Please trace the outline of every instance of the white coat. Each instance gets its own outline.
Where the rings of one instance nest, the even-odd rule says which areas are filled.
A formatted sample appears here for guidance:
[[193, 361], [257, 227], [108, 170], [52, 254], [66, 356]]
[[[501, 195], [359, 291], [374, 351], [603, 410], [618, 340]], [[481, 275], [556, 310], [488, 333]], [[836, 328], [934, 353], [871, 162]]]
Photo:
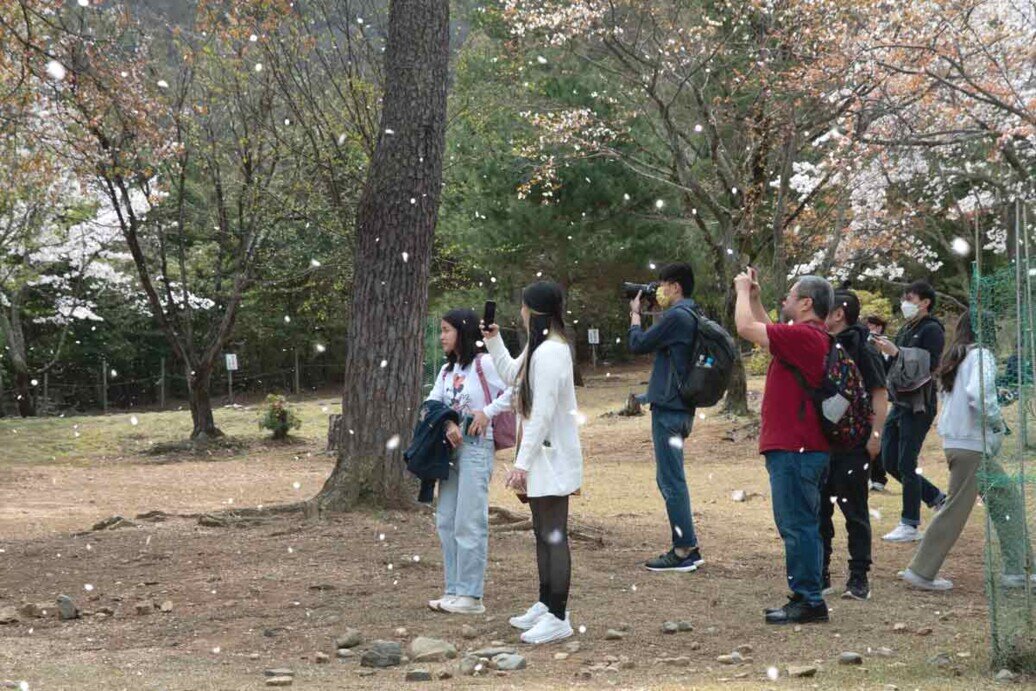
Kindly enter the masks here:
[[[569, 344], [560, 337], [552, 334], [536, 350], [532, 357], [528, 374], [532, 390], [531, 414], [528, 418], [520, 416], [521, 432], [521, 444], [514, 466], [527, 472], [527, 495], [531, 497], [554, 496], [568, 496], [580, 489], [582, 482], [583, 459], [579, 437], [579, 419], [573, 377], [573, 364]], [[511, 357], [501, 338], [497, 337], [486, 340], [486, 346], [504, 383], [510, 386], [516, 385], [519, 373], [527, 351], [523, 352], [516, 360]]]

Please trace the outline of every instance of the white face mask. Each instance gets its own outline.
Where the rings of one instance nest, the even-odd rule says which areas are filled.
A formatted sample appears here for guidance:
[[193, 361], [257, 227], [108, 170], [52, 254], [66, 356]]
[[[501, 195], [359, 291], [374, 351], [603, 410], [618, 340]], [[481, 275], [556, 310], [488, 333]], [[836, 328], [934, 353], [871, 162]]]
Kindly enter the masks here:
[[907, 320], [911, 320], [916, 317], [919, 311], [919, 308], [917, 304], [907, 301], [903, 301], [901, 304], [901, 309], [904, 316]]

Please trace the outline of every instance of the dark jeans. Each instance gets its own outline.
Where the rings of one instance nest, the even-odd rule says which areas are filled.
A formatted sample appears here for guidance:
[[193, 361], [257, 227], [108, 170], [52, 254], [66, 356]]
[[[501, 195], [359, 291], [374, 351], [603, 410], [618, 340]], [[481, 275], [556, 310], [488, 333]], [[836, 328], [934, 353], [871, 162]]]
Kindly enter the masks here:
[[870, 480], [883, 486], [887, 486], [888, 482], [888, 476], [880, 452], [878, 456], [870, 461], [870, 469], [869, 467]]
[[684, 467], [683, 441], [689, 436], [693, 422], [693, 412], [652, 407], [652, 434], [656, 465], [656, 476], [657, 484], [665, 503], [672, 534], [672, 543], [675, 548], [693, 548], [698, 544], [694, 528], [688, 487]]
[[868, 573], [871, 563], [871, 530], [868, 507], [869, 479], [866, 467], [871, 458], [865, 449], [832, 453], [829, 472], [821, 501], [820, 529], [824, 552], [823, 572], [826, 577], [829, 572], [835, 528], [833, 518], [836, 504], [843, 514], [848, 540], [850, 573]]
[[945, 496], [938, 488], [917, 472], [917, 461], [926, 436], [934, 420], [935, 412], [915, 413], [898, 406], [892, 405], [882, 436], [881, 453], [885, 469], [903, 486], [902, 512], [901, 523], [916, 527], [920, 525], [920, 505], [922, 500], [930, 507], [936, 506]]
[[790, 589], [812, 605], [822, 603], [822, 565], [823, 553], [819, 530], [821, 492], [828, 470], [830, 455], [826, 452], [804, 452], [772, 451], [764, 454], [769, 475], [775, 522], [785, 545], [786, 570]]

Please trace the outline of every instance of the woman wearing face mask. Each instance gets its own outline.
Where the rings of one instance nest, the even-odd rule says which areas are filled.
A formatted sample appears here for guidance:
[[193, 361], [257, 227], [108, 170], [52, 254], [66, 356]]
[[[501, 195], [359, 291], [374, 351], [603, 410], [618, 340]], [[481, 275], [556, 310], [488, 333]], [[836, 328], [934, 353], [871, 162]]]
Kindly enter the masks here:
[[[933, 379], [924, 389], [924, 410], [916, 411], [897, 403], [891, 406], [882, 434], [881, 456], [884, 467], [903, 487], [901, 523], [882, 539], [891, 542], [913, 542], [921, 539], [920, 522], [920, 505], [922, 501], [937, 511], [947, 496], [917, 471], [918, 458], [926, 436], [935, 418], [937, 409], [934, 373], [938, 370], [945, 341], [944, 326], [931, 313], [935, 306], [936, 296], [933, 287], [925, 281], [918, 281], [908, 286], [903, 296], [901, 309], [907, 321], [897, 334], [894, 342], [883, 336], [873, 339], [876, 347], [895, 361], [902, 348], [919, 348], [928, 351]], [[895, 392], [890, 390], [890, 399], [894, 398]]]
[[[482, 600], [488, 548], [488, 494], [494, 459], [493, 418], [511, 407], [511, 388], [503, 383], [490, 357], [481, 354], [481, 336], [476, 313], [469, 309], [454, 309], [442, 317], [440, 341], [447, 359], [427, 400], [437, 401], [457, 410], [462, 424], [447, 423], [447, 439], [454, 449], [449, 478], [440, 482], [436, 514], [436, 522], [442, 548], [445, 577], [445, 592], [443, 597], [428, 602], [430, 609], [456, 614], [482, 614], [485, 610]], [[487, 389], [494, 400], [486, 400]]]
[[500, 339], [495, 325], [483, 331], [486, 345], [505, 383], [514, 385], [520, 422], [518, 451], [514, 466], [505, 482], [530, 504], [535, 532], [539, 583], [539, 599], [525, 613], [510, 620], [511, 625], [522, 630], [521, 641], [533, 644], [548, 643], [570, 637], [573, 632], [566, 612], [571, 576], [571, 561], [567, 532], [569, 496], [577, 492], [582, 484], [582, 456], [579, 437], [571, 351], [564, 334], [563, 295], [559, 285], [540, 281], [523, 290], [522, 318], [528, 333], [528, 346], [517, 359], [513, 359]]

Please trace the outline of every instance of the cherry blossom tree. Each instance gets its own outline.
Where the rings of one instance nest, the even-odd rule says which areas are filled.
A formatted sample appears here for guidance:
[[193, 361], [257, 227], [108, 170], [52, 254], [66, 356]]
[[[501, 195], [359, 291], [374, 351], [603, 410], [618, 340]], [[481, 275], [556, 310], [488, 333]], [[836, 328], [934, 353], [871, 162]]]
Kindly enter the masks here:
[[[611, 156], [647, 180], [668, 186], [671, 198], [659, 202], [676, 226], [674, 233], [687, 234], [707, 248], [712, 262], [701, 293], [719, 309], [723, 321], [732, 329], [734, 297], [730, 287], [733, 275], [747, 263], [771, 262], [770, 294], [783, 294], [789, 241], [796, 246], [837, 222], [840, 207], [828, 193], [842, 165], [851, 107], [873, 87], [869, 78], [845, 79], [847, 59], [841, 36], [860, 22], [857, 9], [830, 3], [782, 2], [560, 2], [553, 0], [507, 0], [501, 16], [516, 43], [515, 58], [529, 77], [529, 91], [553, 93], [554, 99], [538, 99], [547, 110], [530, 110], [530, 122], [543, 132], [527, 154], [539, 166], [518, 193], [548, 201], [555, 192], [551, 171], [562, 156]], [[578, 70], [596, 73], [598, 88], [578, 94], [544, 86]], [[747, 411], [745, 374], [739, 365], [725, 405], [732, 412]], [[812, 170], [809, 187], [796, 184]]]

